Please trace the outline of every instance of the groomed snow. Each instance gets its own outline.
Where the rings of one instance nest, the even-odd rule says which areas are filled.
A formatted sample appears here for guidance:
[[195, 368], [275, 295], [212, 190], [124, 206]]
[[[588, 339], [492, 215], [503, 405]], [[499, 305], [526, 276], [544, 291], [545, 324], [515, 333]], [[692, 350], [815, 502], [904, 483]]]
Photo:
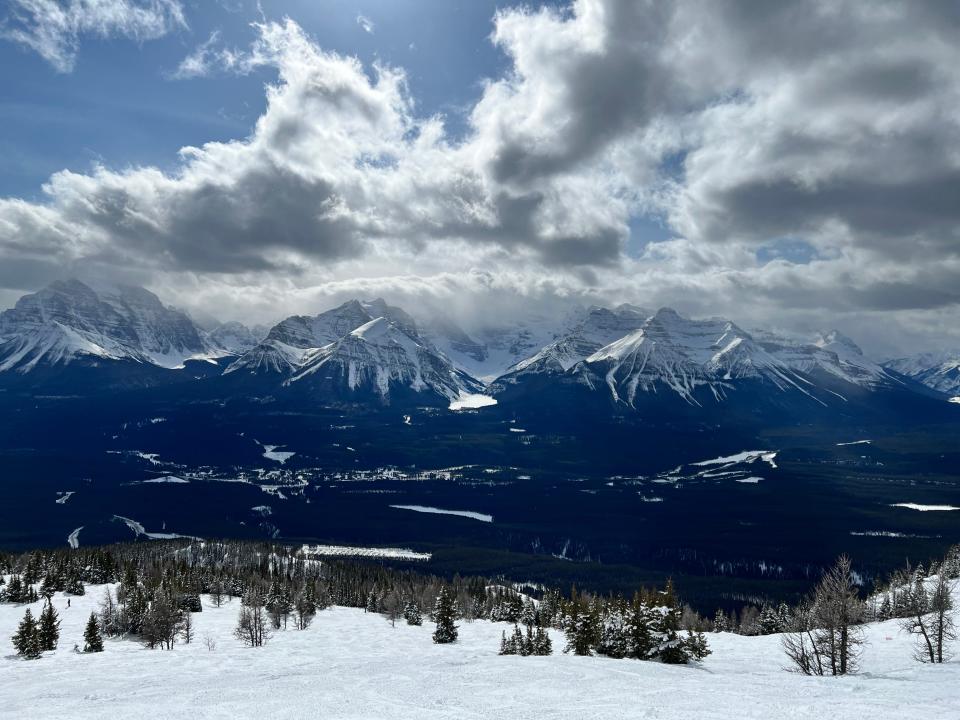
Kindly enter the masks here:
[[[545, 718], [560, 720], [650, 718], [661, 720], [784, 720], [817, 718], [852, 720], [922, 717], [926, 720], [955, 720], [960, 714], [960, 661], [932, 667], [912, 660], [912, 643], [894, 621], [868, 626], [861, 674], [840, 678], [810, 678], [786, 672], [778, 636], [748, 638], [724, 633], [707, 636], [713, 652], [702, 664], [683, 666], [562, 654], [563, 636], [552, 631], [555, 654], [549, 657], [497, 656], [503, 623], [460, 622], [460, 641], [449, 646], [431, 643], [432, 624], [392, 627], [383, 617], [357, 609], [333, 608], [320, 612], [307, 631], [278, 631], [263, 648], [247, 649], [231, 636], [240, 607], [237, 599], [216, 609], [205, 595], [202, 613], [193, 614], [196, 638], [190, 645], [177, 644], [172, 651], [148, 650], [132, 639], [106, 639], [103, 653], [87, 655], [72, 652], [75, 643], [81, 644], [84, 624], [103, 596], [103, 586], [95, 586], [66, 606], [66, 596], [57, 592], [52, 601], [62, 620], [59, 649], [33, 662], [15, 658], [10, 638], [24, 612], [24, 605], [0, 604], [0, 685], [3, 689], [2, 716], [12, 718], [64, 718], [94, 720], [117, 717], [126, 720], [301, 719], [454, 720], [498, 717], [526, 720]], [[204, 638], [210, 638], [216, 647], [209, 651]], [[37, 616], [43, 603], [29, 606]]]
[[910, 509], [920, 511], [951, 511], [960, 510], [960, 507], [948, 505], [929, 505], [913, 503], [895, 503], [890, 506]]
[[458, 398], [449, 404], [449, 410], [454, 411], [458, 411], [466, 409], [475, 409], [484, 407], [497, 405], [497, 400], [493, 397], [481, 394], [461, 394]]
[[434, 507], [417, 505], [390, 505], [391, 508], [406, 510], [423, 513], [451, 515], [468, 518], [489, 523], [493, 522], [493, 516], [486, 514], [471, 511], [442, 509]]

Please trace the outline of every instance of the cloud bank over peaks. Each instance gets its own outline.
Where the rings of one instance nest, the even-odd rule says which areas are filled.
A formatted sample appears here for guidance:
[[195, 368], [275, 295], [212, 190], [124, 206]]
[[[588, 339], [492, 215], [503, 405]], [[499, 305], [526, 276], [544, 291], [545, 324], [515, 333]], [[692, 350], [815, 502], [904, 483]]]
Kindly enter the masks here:
[[[266, 108], [248, 137], [183, 148], [174, 170], [144, 167], [56, 173], [44, 187], [45, 202], [0, 199], [0, 286], [11, 288], [70, 270], [145, 278], [158, 292], [196, 289], [225, 300], [242, 295], [253, 305], [286, 308], [285, 298], [314, 299], [360, 294], [467, 298], [466, 307], [488, 297], [487, 286], [518, 302], [564, 302], [572, 298], [678, 305], [689, 312], [778, 320], [802, 328], [845, 323], [866, 329], [879, 345], [895, 345], [891, 332], [933, 343], [938, 335], [956, 338], [960, 277], [960, 80], [960, 13], [952, 2], [789, 2], [580, 0], [565, 8], [501, 9], [492, 20], [491, 40], [508, 58], [508, 71], [485, 81], [462, 140], [447, 135], [443, 116], [422, 116], [401, 67], [371, 65], [321, 48], [292, 18], [256, 22], [251, 46], [229, 49], [215, 33], [186, 57], [174, 75], [185, 82], [216, 82], [221, 73], [267, 73]], [[665, 231], [648, 235], [645, 224], [660, 223]]]

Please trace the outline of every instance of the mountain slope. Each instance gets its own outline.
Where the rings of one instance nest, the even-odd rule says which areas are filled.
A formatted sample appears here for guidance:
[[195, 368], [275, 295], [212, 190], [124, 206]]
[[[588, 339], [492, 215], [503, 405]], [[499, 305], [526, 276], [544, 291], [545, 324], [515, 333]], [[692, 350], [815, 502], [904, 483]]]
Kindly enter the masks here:
[[889, 361], [883, 365], [889, 369], [911, 378], [938, 392], [953, 396], [960, 396], [960, 351], [947, 351], [936, 353], [923, 353]]

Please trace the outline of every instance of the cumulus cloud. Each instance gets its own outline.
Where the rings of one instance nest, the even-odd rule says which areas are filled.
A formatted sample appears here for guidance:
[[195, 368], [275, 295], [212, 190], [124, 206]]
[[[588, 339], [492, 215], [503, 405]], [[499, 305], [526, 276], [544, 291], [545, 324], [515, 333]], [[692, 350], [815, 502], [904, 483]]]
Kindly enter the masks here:
[[140, 42], [159, 38], [177, 29], [188, 27], [180, 0], [10, 0], [7, 13], [0, 21], [0, 36], [32, 50], [40, 55], [59, 72], [68, 73], [73, 70], [81, 38], [88, 36], [104, 38], [113, 37], [126, 37]]
[[[493, 19], [491, 39], [511, 62], [504, 76], [489, 79], [469, 113], [466, 137], [452, 140], [441, 117], [419, 116], [402, 68], [372, 65], [322, 49], [293, 20], [255, 24], [257, 38], [248, 49], [226, 49], [215, 34], [182, 61], [175, 75], [183, 80], [224, 72], [274, 72], [277, 80], [267, 87], [267, 107], [248, 138], [184, 148], [175, 171], [143, 168], [55, 174], [46, 185], [46, 203], [0, 200], [0, 253], [37, 278], [50, 266], [144, 275], [176, 291], [206, 286], [208, 300], [237, 308], [235, 293], [277, 309], [354, 293], [466, 306], [505, 297], [518, 304], [584, 301], [672, 303], [692, 313], [725, 313], [745, 322], [833, 323], [861, 328], [900, 324], [953, 333], [960, 298], [960, 79], [960, 19], [952, 2], [787, 2], [759, 5], [745, 0], [682, 0], [672, 4], [629, 0], [579, 0], [566, 9], [501, 9]], [[672, 237], [644, 238], [634, 219], [659, 219]]]

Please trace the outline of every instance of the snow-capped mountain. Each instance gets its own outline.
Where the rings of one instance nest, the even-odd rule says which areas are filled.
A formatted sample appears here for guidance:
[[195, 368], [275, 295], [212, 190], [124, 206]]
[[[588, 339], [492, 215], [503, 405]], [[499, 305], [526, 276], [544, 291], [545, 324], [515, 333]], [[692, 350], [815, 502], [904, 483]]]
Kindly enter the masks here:
[[450, 360], [417, 335], [410, 333], [411, 327], [381, 316], [364, 324], [324, 347], [309, 352], [301, 368], [285, 382], [285, 386], [339, 399], [352, 400], [373, 395], [386, 405], [397, 395], [418, 400], [422, 398], [423, 404], [446, 404], [462, 395], [479, 392], [482, 388], [481, 383], [454, 367]]
[[567, 332], [544, 347], [534, 355], [518, 362], [510, 370], [511, 374], [529, 372], [564, 372], [605, 346], [627, 335], [642, 326], [650, 315], [648, 311], [634, 306], [623, 304], [612, 310], [595, 306], [588, 309], [584, 317]]
[[885, 363], [884, 367], [911, 378], [934, 390], [954, 397], [960, 395], [960, 350], [934, 353], [924, 353], [892, 360]]
[[558, 316], [533, 315], [507, 321], [493, 322], [489, 320], [468, 332], [449, 318], [432, 318], [424, 324], [423, 337], [452, 360], [457, 367], [485, 382], [490, 382], [501, 376], [519, 363], [537, 354], [546, 346], [574, 332], [584, 322], [590, 310], [585, 307], [576, 307]]
[[[515, 396], [527, 385], [533, 393], [550, 393], [544, 378], [553, 375], [557, 383], [582, 387], [606, 395], [616, 404], [634, 408], [656, 396], [659, 404], [674, 397], [692, 406], [724, 402], [731, 394], [749, 386], [753, 392], [771, 395], [788, 392], [825, 406], [824, 397], [846, 401], [836, 388], [847, 386], [863, 390], [900, 384], [897, 379], [867, 359], [852, 341], [835, 332], [820, 336], [816, 342], [803, 344], [768, 334], [758, 338], [727, 319], [691, 320], [666, 307], [639, 323], [637, 329], [602, 347], [565, 369], [553, 348], [568, 346], [557, 342], [492, 384], [495, 396]], [[640, 315], [628, 313], [626, 323]], [[573, 348], [590, 347], [585, 341]]]
[[38, 292], [21, 297], [15, 307], [0, 313], [0, 371], [28, 372], [39, 367], [63, 366], [73, 363], [96, 363], [108, 360], [124, 360], [170, 368], [182, 367], [186, 359], [207, 359], [218, 354], [199, 329], [184, 312], [164, 305], [155, 295], [144, 289], [126, 286], [97, 291], [78, 280], [57, 281]]
[[255, 347], [263, 339], [264, 335], [260, 335], [257, 330], [251, 329], [237, 321], [230, 321], [219, 325], [207, 333], [207, 340], [211, 346], [220, 350], [227, 355], [241, 355]]
[[289, 375], [295, 373], [307, 362], [312, 351], [323, 347], [343, 337], [352, 331], [378, 317], [386, 317], [405, 329], [408, 334], [416, 335], [416, 322], [402, 310], [388, 305], [381, 299], [367, 302], [351, 300], [337, 307], [314, 316], [291, 316], [272, 327], [265, 339], [250, 349], [227, 368], [226, 373], [269, 374]]

